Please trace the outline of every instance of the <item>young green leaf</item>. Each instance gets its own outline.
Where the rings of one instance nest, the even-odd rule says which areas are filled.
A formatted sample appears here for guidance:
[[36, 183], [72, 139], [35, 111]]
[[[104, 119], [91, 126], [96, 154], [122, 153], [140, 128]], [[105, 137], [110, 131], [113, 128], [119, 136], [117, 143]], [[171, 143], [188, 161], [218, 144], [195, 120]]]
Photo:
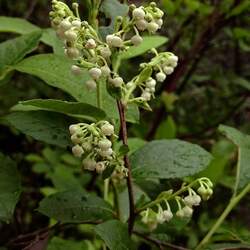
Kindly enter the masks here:
[[84, 194], [82, 190], [71, 190], [57, 193], [47, 197], [42, 200], [39, 205], [38, 211], [49, 217], [59, 221], [63, 223], [77, 223], [92, 222], [103, 221], [107, 220], [112, 219], [113, 215], [112, 207], [102, 199], [94, 195]]
[[48, 246], [47, 250], [64, 250], [68, 249], [69, 250], [73, 250], [88, 249], [88, 246], [86, 242], [82, 241], [80, 241], [66, 240], [55, 236], [55, 237], [52, 238], [48, 244]]
[[0, 163], [1, 161], [0, 170], [0, 221], [2, 221], [9, 222], [11, 219], [13, 215], [15, 207], [19, 199], [19, 198], [21, 191], [21, 182], [19, 174], [17, 170], [17, 167], [15, 162], [8, 157], [4, 156], [1, 152], [0, 155]]
[[212, 158], [209, 153], [199, 146], [191, 143], [175, 139], [170, 140], [156, 140], [148, 143], [143, 147], [138, 150], [130, 157], [132, 168], [132, 173], [134, 178], [180, 178], [188, 176], [193, 175], [203, 170], [207, 167], [209, 163]]
[[12, 108], [13, 111], [22, 111], [41, 110], [52, 111], [68, 115], [79, 118], [87, 119], [91, 121], [99, 120], [103, 119], [107, 116], [106, 115], [104, 111], [93, 106], [89, 104], [77, 102], [70, 102], [58, 100], [50, 99], [36, 99], [32, 100], [26, 101], [21, 102]]
[[133, 246], [130, 238], [128, 232], [127, 225], [126, 225], [121, 222], [117, 220], [111, 220], [104, 223], [100, 224], [95, 227], [95, 232], [102, 238], [106, 245], [110, 250], [129, 250], [133, 249]]
[[242, 133], [236, 129], [228, 126], [222, 125], [219, 126], [219, 131], [223, 134], [230, 140], [238, 147], [238, 155], [237, 172], [235, 190], [241, 189], [242, 188], [247, 184], [250, 182], [250, 164], [249, 166], [250, 158], [250, 136]]
[[37, 140], [45, 142], [49, 144], [56, 145], [60, 147], [65, 147], [71, 145], [70, 138], [68, 130], [69, 125], [73, 123], [73, 122], [63, 115], [52, 112], [40, 111], [31, 111], [29, 112], [15, 112], [7, 115], [5, 119], [14, 127], [19, 130], [23, 133], [32, 137]]

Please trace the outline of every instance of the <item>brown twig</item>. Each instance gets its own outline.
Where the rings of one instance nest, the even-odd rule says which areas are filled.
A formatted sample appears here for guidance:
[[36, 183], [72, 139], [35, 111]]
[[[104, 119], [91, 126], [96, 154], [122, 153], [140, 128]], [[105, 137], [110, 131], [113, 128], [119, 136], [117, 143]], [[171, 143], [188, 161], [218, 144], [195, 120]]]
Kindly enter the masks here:
[[[125, 166], [128, 170], [127, 183], [129, 199], [129, 209], [130, 213], [128, 223], [128, 228], [129, 234], [131, 234], [133, 229], [135, 218], [135, 212], [134, 195], [133, 188], [131, 171], [131, 167], [129, 159], [127, 153], [124, 157], [124, 162]], [[127, 138], [128, 140], [127, 130], [125, 108], [121, 101], [117, 101], [117, 104], [119, 112], [121, 128], [121, 138], [123, 142], [123, 145], [128, 145], [128, 143]]]
[[179, 246], [166, 242], [161, 241], [150, 236], [139, 232], [137, 231], [133, 231], [134, 234], [154, 244], [161, 249], [164, 249], [161, 247], [166, 247], [170, 248], [174, 250], [189, 250], [189, 249]]

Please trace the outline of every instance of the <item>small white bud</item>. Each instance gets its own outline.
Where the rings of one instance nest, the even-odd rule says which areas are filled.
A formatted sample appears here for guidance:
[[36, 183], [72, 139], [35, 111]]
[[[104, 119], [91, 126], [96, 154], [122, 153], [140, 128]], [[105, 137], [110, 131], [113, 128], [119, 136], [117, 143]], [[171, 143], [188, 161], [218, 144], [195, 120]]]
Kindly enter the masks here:
[[74, 156], [79, 158], [83, 155], [84, 151], [81, 146], [77, 145], [76, 144], [73, 148], [72, 146], [72, 152]]
[[185, 206], [182, 210], [184, 214], [184, 217], [190, 218], [191, 217], [193, 213], [193, 209], [191, 207], [187, 206]]
[[104, 140], [99, 141], [98, 146], [99, 146], [101, 150], [109, 150], [107, 149], [111, 148], [112, 144], [110, 140], [106, 139], [102, 139]]
[[80, 75], [82, 72], [81, 68], [76, 65], [72, 65], [71, 70], [72, 74], [76, 75]]
[[75, 59], [79, 57], [80, 53], [78, 49], [76, 48], [68, 48], [65, 50], [65, 54], [71, 59]]
[[172, 74], [174, 70], [173, 67], [166, 66], [163, 68], [163, 72], [164, 71], [166, 75], [168, 75]]
[[193, 205], [195, 206], [199, 206], [201, 201], [201, 197], [198, 195], [193, 195]]
[[168, 210], [164, 210], [163, 213], [163, 217], [165, 221], [169, 222], [173, 217], [173, 213], [172, 212]]
[[109, 67], [106, 65], [104, 66], [102, 66], [101, 69], [103, 76], [107, 77], [108, 76], [109, 76], [111, 71]]
[[59, 28], [60, 29], [64, 31], [65, 31], [69, 30], [72, 26], [73, 25], [69, 22], [71, 21], [65, 20], [64, 20], [60, 23]]
[[156, 77], [157, 81], [162, 82], [164, 82], [165, 78], [166, 80], [166, 75], [162, 72], [160, 72], [156, 74]]
[[131, 40], [132, 44], [136, 46], [140, 45], [143, 41], [143, 39], [140, 35], [136, 35], [132, 37]]
[[150, 91], [151, 93], [155, 93], [155, 87], [150, 87]]
[[148, 24], [146, 20], [142, 19], [141, 20], [137, 20], [135, 23], [135, 24], [138, 29], [138, 30], [143, 31], [146, 29]]
[[113, 36], [111, 44], [113, 47], [122, 47], [123, 45], [123, 41], [120, 37], [116, 36]]
[[181, 210], [179, 210], [176, 212], [176, 216], [180, 218], [186, 217], [185, 216], [184, 212], [181, 208]]
[[112, 155], [113, 153], [113, 152], [112, 148], [110, 148], [106, 150], [102, 150], [98, 153], [103, 157], [107, 157]]
[[149, 78], [146, 82], [146, 87], [151, 88], [156, 86], [156, 80], [152, 78]]
[[123, 78], [119, 77], [115, 77], [114, 79], [110, 79], [111, 84], [115, 86], [116, 87], [122, 87], [120, 86], [124, 83]]
[[151, 97], [151, 94], [149, 92], [145, 91], [144, 90], [141, 96], [141, 98], [142, 98], [146, 101], [150, 101]]
[[96, 166], [96, 162], [94, 160], [88, 159], [84, 159], [82, 163], [84, 168], [85, 169], [90, 171], [94, 171]]
[[69, 126], [69, 130], [71, 135], [75, 134], [77, 131], [79, 127], [77, 126], [79, 125], [73, 124]]
[[96, 48], [96, 43], [94, 39], [88, 39], [85, 45], [86, 48], [88, 49], [92, 49]]
[[95, 80], [97, 80], [101, 77], [102, 73], [101, 69], [94, 67], [95, 68], [91, 68], [89, 71], [90, 76]]
[[86, 85], [88, 90], [92, 91], [96, 89], [97, 86], [95, 81], [93, 80], [88, 80], [87, 82], [86, 80]]
[[91, 151], [92, 150], [92, 146], [91, 143], [87, 142], [83, 142], [81, 145], [84, 150], [87, 151]]
[[107, 35], [106, 37], [106, 41], [109, 46], [112, 46], [112, 43], [114, 35]]
[[100, 53], [103, 57], [107, 59], [108, 58], [111, 56], [111, 52], [109, 48], [108, 47], [104, 47], [100, 49]]
[[143, 9], [141, 8], [137, 8], [133, 10], [132, 15], [135, 19], [144, 19], [145, 15], [145, 13]]
[[104, 162], [97, 162], [95, 168], [97, 173], [100, 174], [106, 169], [106, 166]]
[[169, 64], [173, 64], [178, 63], [178, 57], [174, 55], [172, 55], [168, 57], [168, 60]]
[[67, 41], [74, 42], [77, 38], [77, 33], [76, 32], [72, 30], [69, 30], [65, 32], [65, 37]]
[[192, 207], [194, 203], [193, 196], [191, 195], [187, 195], [189, 196], [186, 196], [183, 200], [185, 204], [186, 205], [190, 207]]
[[163, 21], [160, 17], [160, 19], [156, 19], [155, 21], [158, 26], [161, 27], [163, 25]]
[[71, 136], [71, 140], [74, 144], [78, 144], [81, 143], [81, 139], [76, 135], [78, 134], [74, 134]]
[[161, 212], [156, 215], [156, 219], [157, 223], [161, 224], [165, 222], [165, 219], [162, 212]]
[[81, 26], [81, 21], [79, 20], [74, 20], [73, 22], [72, 20], [72, 25], [75, 27], [80, 28]]
[[108, 123], [106, 124], [105, 124], [101, 126], [101, 130], [103, 133], [103, 134], [107, 136], [112, 136], [110, 135], [114, 134], [114, 126]]
[[159, 28], [158, 24], [153, 21], [149, 23], [148, 22], [147, 27], [148, 31], [152, 33], [155, 33]]

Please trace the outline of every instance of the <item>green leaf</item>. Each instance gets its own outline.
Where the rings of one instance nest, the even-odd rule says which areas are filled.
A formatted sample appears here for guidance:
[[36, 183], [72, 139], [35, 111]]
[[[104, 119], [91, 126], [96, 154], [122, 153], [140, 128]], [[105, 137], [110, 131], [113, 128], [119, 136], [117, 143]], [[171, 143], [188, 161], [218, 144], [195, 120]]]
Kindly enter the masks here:
[[250, 1], [248, 0], [244, 0], [242, 1], [238, 4], [237, 4], [235, 8], [232, 9], [232, 10], [227, 17], [230, 17], [237, 16], [244, 13], [245, 12], [247, 12], [250, 8]]
[[32, 100], [19, 102], [19, 104], [13, 107], [12, 110], [15, 111], [22, 111], [41, 110], [52, 111], [68, 115], [79, 118], [84, 118], [89, 120], [92, 121], [104, 119], [106, 115], [104, 111], [93, 106], [89, 104], [77, 102], [69, 102], [58, 100], [50, 99], [44, 100], [46, 99], [36, 99]]
[[21, 34], [25, 34], [30, 33], [35, 31], [39, 31], [40, 29], [38, 26], [34, 25], [26, 20], [21, 18], [11, 17], [4, 16], [0, 16], [0, 32], [9, 32]]
[[102, 238], [106, 245], [110, 250], [129, 250], [133, 249], [132, 243], [128, 233], [128, 229], [126, 225], [121, 222], [117, 220], [110, 220], [95, 227], [95, 232]]
[[157, 139], [161, 139], [165, 138], [168, 139], [174, 139], [176, 136], [176, 129], [177, 131], [176, 125], [172, 117], [172, 116], [169, 115], [167, 118], [167, 120], [162, 122], [158, 128], [156, 132], [156, 134], [155, 138]]
[[[21, 72], [30, 74], [38, 77], [45, 81], [49, 85], [60, 89], [68, 93], [78, 101], [97, 106], [96, 95], [96, 91], [92, 92], [87, 90], [85, 83], [90, 77], [87, 71], [83, 69], [83, 73], [79, 76], [76, 76], [71, 73], [71, 67], [73, 63], [72, 61], [63, 56], [56, 55], [52, 54], [44, 54], [30, 57], [24, 60], [15, 66], [15, 69]], [[103, 108], [106, 112], [110, 118], [118, 119], [119, 116], [116, 105], [116, 101], [107, 93], [105, 83], [101, 84], [102, 92], [102, 102]], [[138, 122], [139, 118], [139, 112], [137, 107], [131, 106], [128, 112], [128, 121], [133, 122]]]
[[242, 188], [249, 183], [250, 183], [250, 163], [249, 165], [250, 159], [250, 135], [247, 135], [242, 133], [236, 129], [228, 126], [222, 125], [219, 126], [219, 131], [223, 134], [230, 140], [238, 147], [238, 153], [237, 172], [235, 190], [241, 189]]
[[210, 154], [199, 146], [191, 143], [175, 139], [170, 140], [156, 140], [146, 144], [145, 146], [138, 150], [130, 157], [132, 168], [132, 174], [134, 178], [180, 178], [193, 175], [205, 169], [208, 165], [212, 158]]
[[79, 241], [67, 240], [57, 237], [53, 237], [50, 241], [48, 245], [48, 246], [47, 250], [73, 250], [88, 249], [88, 248], [87, 244], [83, 241]]
[[0, 155], [0, 163], [1, 161], [0, 170], [0, 221], [2, 221], [9, 222], [11, 219], [13, 215], [15, 207], [19, 199], [19, 197], [21, 193], [21, 182], [19, 174], [17, 170], [17, 167], [15, 162], [8, 157], [4, 156], [1, 152]]
[[61, 147], [65, 147], [71, 145], [70, 138], [68, 130], [69, 125], [73, 122], [63, 115], [51, 112], [41, 111], [31, 111], [29, 112], [15, 112], [7, 115], [5, 119], [14, 127], [18, 130], [27, 135], [32, 137], [37, 140], [45, 142], [49, 144], [56, 145]]
[[245, 249], [250, 249], [250, 245], [249, 244], [233, 243], [220, 243], [216, 244], [213, 244], [206, 247], [206, 250], [236, 250], [243, 249], [247, 250]]
[[138, 46], [134, 46], [129, 48], [127, 51], [120, 53], [119, 57], [121, 60], [128, 59], [136, 57], [145, 53], [153, 48], [156, 48], [166, 43], [169, 40], [165, 37], [161, 36], [144, 36], [143, 38], [143, 42]]
[[40, 202], [38, 210], [40, 212], [51, 218], [55, 219], [63, 223], [73, 223], [94, 222], [111, 219], [113, 215], [112, 207], [102, 199], [94, 195], [84, 194], [83, 191], [77, 190], [68, 190], [70, 191], [59, 192], [45, 198]]
[[22, 59], [29, 53], [35, 49], [41, 36], [41, 31], [36, 31], [31, 33], [9, 40], [4, 42], [0, 44], [0, 79], [6, 74], [9, 69], [5, 68], [12, 65], [13, 65], [17, 63]]

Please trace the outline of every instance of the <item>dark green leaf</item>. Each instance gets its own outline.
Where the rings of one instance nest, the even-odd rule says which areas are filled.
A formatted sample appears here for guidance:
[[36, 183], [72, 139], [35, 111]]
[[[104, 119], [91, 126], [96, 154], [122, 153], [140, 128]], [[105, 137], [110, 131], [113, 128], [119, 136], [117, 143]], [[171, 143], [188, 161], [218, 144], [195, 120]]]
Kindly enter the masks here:
[[146, 144], [146, 145], [132, 154], [130, 158], [132, 166], [132, 173], [134, 178], [180, 178], [193, 175], [203, 170], [207, 167], [209, 163], [212, 158], [210, 154], [199, 146], [191, 143], [179, 140], [174, 139], [172, 140], [156, 140]]
[[13, 111], [23, 111], [40, 110], [44, 110], [57, 112], [80, 118], [83, 118], [91, 120], [99, 120], [103, 119], [107, 116], [106, 115], [104, 111], [93, 106], [89, 104], [77, 102], [68, 102], [59, 100], [49, 99], [36, 99], [32, 100], [26, 101], [21, 102], [17, 105], [12, 108]]
[[2, 221], [9, 222], [11, 219], [17, 202], [18, 202], [21, 191], [21, 182], [19, 174], [17, 170], [17, 167], [15, 162], [8, 157], [4, 156], [1, 152], [0, 155], [0, 160], [1, 164], [0, 169], [0, 221]]
[[38, 211], [52, 218], [64, 223], [70, 223], [93, 222], [111, 219], [113, 215], [112, 207], [102, 199], [96, 196], [82, 193], [84, 191], [76, 190], [69, 190], [71, 191], [60, 192], [47, 197], [42, 200], [39, 205]]
[[121, 222], [117, 220], [111, 220], [96, 226], [95, 228], [95, 232], [102, 238], [106, 245], [110, 250], [129, 250], [133, 249], [132, 243], [128, 233], [128, 229], [126, 225]]
[[219, 131], [223, 134], [230, 140], [238, 147], [238, 161], [237, 165], [238, 171], [237, 170], [236, 190], [242, 188], [247, 184], [250, 182], [250, 164], [249, 166], [250, 158], [250, 136], [242, 133], [236, 129], [228, 126], [222, 125], [219, 126]]
[[32, 137], [37, 140], [39, 140], [50, 144], [55, 145], [62, 147], [69, 146], [71, 144], [68, 129], [69, 125], [73, 123], [63, 115], [51, 112], [41, 111], [32, 111], [28, 112], [15, 112], [10, 114], [6, 116], [6, 120], [14, 127], [19, 130], [23, 133]]
[[87, 244], [83, 241], [79, 241], [67, 240], [57, 237], [53, 237], [50, 241], [48, 245], [48, 246], [47, 250], [84, 250], [88, 249], [88, 248]]

